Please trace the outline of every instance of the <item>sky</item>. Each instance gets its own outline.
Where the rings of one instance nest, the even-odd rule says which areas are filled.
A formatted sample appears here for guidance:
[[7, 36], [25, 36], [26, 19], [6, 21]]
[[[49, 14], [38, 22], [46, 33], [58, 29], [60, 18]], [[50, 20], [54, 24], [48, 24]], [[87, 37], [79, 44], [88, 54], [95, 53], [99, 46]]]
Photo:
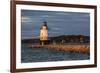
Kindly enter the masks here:
[[47, 27], [48, 25], [49, 30], [48, 32], [49, 36], [53, 36], [66, 35], [88, 35], [89, 37], [90, 33], [90, 13], [76, 12], [66, 12], [62, 11], [64, 12], [60, 11], [48, 11], [32, 10], [21, 10], [21, 37], [24, 38], [35, 38], [39, 37], [40, 28], [43, 24], [44, 21], [48, 22], [47, 23]]

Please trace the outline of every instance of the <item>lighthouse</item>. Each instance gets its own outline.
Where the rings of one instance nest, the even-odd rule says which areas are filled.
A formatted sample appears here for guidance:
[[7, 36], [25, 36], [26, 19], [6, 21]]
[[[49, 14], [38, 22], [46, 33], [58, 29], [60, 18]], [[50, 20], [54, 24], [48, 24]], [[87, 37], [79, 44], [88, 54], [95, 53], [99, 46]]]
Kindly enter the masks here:
[[47, 22], [43, 22], [43, 24], [40, 29], [40, 40], [42, 44], [42, 47], [48, 39], [48, 29]]

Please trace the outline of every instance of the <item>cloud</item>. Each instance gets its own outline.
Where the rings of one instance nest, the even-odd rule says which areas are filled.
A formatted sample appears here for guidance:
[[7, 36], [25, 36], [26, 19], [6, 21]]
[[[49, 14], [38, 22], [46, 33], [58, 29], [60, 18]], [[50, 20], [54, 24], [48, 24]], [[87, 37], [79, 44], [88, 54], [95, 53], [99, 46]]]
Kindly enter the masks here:
[[33, 10], [35, 11], [29, 10], [25, 10], [27, 11], [23, 11], [22, 14], [21, 20], [22, 24], [22, 37], [33, 37], [31, 38], [35, 37], [34, 38], [39, 36], [39, 34], [40, 28], [43, 23], [43, 21], [47, 21], [48, 28], [50, 29], [49, 32], [49, 36], [54, 36], [66, 34], [85, 34], [89, 35], [90, 29], [89, 31], [90, 24], [89, 26], [90, 22], [89, 24], [90, 20], [90, 14], [88, 13], [70, 12], [63, 12], [57, 11], [59, 12], [53, 11], [39, 11]]
[[64, 15], [65, 16], [66, 15], [70, 15], [72, 13], [66, 12], [58, 12], [54, 14], [59, 15]]
[[22, 16], [21, 18], [21, 22], [32, 22], [30, 17], [26, 16]]
[[51, 30], [55, 30], [56, 31], [60, 30], [60, 28], [56, 27], [52, 27]]
[[42, 15], [41, 17], [45, 18], [52, 17], [50, 15]]

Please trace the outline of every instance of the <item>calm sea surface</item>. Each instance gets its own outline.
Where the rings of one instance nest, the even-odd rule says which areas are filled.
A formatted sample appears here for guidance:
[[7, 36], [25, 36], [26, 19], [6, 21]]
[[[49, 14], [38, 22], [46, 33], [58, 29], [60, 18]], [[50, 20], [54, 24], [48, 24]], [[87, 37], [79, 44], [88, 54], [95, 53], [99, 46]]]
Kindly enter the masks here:
[[21, 61], [22, 63], [26, 63], [30, 62], [28, 63], [33, 62], [41, 62], [54, 61], [61, 61], [74, 60], [86, 60], [90, 58], [90, 56], [86, 54], [78, 53], [73, 53], [61, 51], [54, 50], [50, 49], [42, 48], [30, 48], [25, 45], [25, 44], [22, 44], [21, 55]]

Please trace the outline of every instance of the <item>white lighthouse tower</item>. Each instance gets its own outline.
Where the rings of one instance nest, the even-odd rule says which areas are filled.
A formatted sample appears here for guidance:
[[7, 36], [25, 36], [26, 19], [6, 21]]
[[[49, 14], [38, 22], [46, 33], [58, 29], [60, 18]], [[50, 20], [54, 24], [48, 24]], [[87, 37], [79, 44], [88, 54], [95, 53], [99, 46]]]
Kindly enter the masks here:
[[40, 29], [40, 40], [42, 44], [43, 47], [44, 43], [48, 40], [48, 29], [47, 22], [43, 22], [43, 24]]

